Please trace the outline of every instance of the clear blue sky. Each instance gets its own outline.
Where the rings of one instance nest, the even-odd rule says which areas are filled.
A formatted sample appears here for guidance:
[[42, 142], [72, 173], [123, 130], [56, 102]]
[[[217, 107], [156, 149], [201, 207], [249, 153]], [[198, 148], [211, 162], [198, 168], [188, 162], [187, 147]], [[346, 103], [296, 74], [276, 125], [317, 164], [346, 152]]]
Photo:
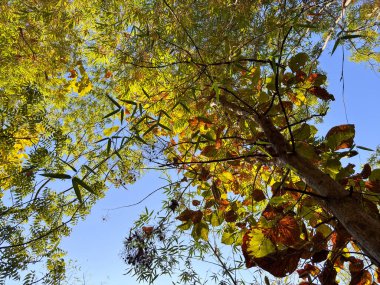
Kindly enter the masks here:
[[[81, 268], [81, 272], [74, 272], [79, 276], [83, 276], [86, 285], [104, 285], [137, 284], [133, 277], [123, 275], [126, 267], [119, 255], [122, 249], [124, 237], [128, 235], [130, 227], [145, 207], [159, 209], [163, 197], [159, 191], [139, 206], [107, 212], [107, 209], [130, 204], [138, 201], [165, 182], [159, 179], [159, 173], [150, 173], [134, 185], [130, 185], [128, 191], [120, 189], [110, 189], [105, 199], [99, 201], [85, 221], [79, 223], [74, 229], [70, 237], [65, 239], [62, 247], [69, 252], [67, 257], [77, 261]], [[356, 124], [356, 144], [375, 149], [380, 142], [380, 129], [378, 125], [380, 121], [379, 73], [375, 73], [365, 64], [352, 63], [346, 60], [344, 69], [346, 109], [349, 123]], [[326, 53], [322, 58], [322, 68], [328, 72], [329, 92], [335, 96], [336, 100], [331, 104], [330, 109], [324, 123], [318, 127], [322, 136], [333, 126], [346, 123], [342, 94], [341, 69], [341, 54], [338, 50], [332, 57]], [[355, 157], [354, 164], [364, 164], [370, 153], [361, 150], [360, 156]], [[166, 278], [157, 279], [157, 284], [170, 284]]]

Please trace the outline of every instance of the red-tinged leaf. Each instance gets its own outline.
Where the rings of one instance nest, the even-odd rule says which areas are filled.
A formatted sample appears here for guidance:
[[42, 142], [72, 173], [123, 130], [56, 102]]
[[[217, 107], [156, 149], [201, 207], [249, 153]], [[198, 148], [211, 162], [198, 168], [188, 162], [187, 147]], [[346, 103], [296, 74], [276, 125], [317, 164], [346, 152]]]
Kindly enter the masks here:
[[345, 124], [347, 125], [342, 125], [336, 126], [330, 129], [327, 134], [326, 136], [327, 144], [332, 150], [337, 150], [345, 148], [351, 148], [353, 145], [355, 133], [355, 126], [352, 124]]
[[274, 228], [271, 232], [271, 238], [275, 243], [279, 243], [283, 244], [287, 246], [293, 246], [299, 242], [300, 240], [300, 233], [301, 235], [300, 227], [296, 219], [290, 215], [286, 215], [278, 221]]
[[221, 193], [219, 189], [216, 184], [217, 183], [213, 183], [211, 187], [211, 190], [214, 197], [215, 201], [219, 201], [221, 198]]
[[327, 78], [325, 75], [316, 73], [313, 73], [309, 75], [308, 80], [310, 82], [315, 86], [319, 86], [325, 83]]
[[364, 266], [364, 265], [363, 261], [357, 258], [351, 256], [350, 258], [349, 256], [349, 270], [352, 275], [355, 273], [361, 272], [363, 270]]
[[222, 146], [222, 140], [219, 138], [217, 138], [215, 142], [215, 147], [216, 149], [220, 149]]
[[314, 249], [317, 250], [323, 250], [327, 249], [327, 241], [328, 241], [323, 235], [321, 232], [317, 231], [312, 237], [311, 240], [313, 244]]
[[248, 253], [248, 247], [250, 239], [249, 232], [248, 232], [244, 234], [242, 241], [242, 252], [245, 259], [245, 263], [247, 268], [251, 268], [251, 267], [255, 266], [255, 262], [253, 257]]
[[203, 168], [202, 166], [201, 171], [199, 175], [199, 179], [202, 181], [207, 181], [210, 177], [210, 171], [204, 167]]
[[108, 79], [109, 78], [112, 76], [112, 72], [108, 70], [107, 70], [104, 77]]
[[308, 92], [311, 94], [324, 101], [326, 101], [330, 100], [334, 101], [335, 99], [333, 95], [327, 92], [327, 90], [321, 87], [317, 86], [314, 86], [310, 88], [309, 87]]
[[216, 145], [209, 145], [205, 147], [204, 147], [201, 153], [201, 155], [208, 157], [212, 157], [216, 156], [217, 152], [217, 150], [215, 146]]
[[189, 209], [185, 209], [184, 211], [180, 213], [180, 215], [175, 218], [179, 220], [185, 222], [186, 222], [190, 220], [191, 220], [192, 216], [193, 216], [195, 211]]
[[305, 81], [306, 77], [307, 77], [306, 73], [300, 70], [297, 70], [296, 73], [296, 79], [297, 83], [299, 83]]
[[262, 215], [263, 216], [268, 220], [272, 220], [275, 219], [284, 212], [282, 208], [276, 208], [270, 205], [269, 204], [263, 212]]
[[332, 260], [327, 260], [322, 271], [318, 276], [319, 281], [320, 279], [321, 284], [332, 285], [338, 285], [338, 283], [336, 281], [337, 272], [334, 267], [334, 266], [331, 261]]
[[150, 226], [144, 226], [143, 225], [142, 230], [145, 234], [149, 236], [150, 235], [151, 235], [154, 229], [154, 227]]
[[297, 270], [297, 274], [298, 273], [300, 278], [306, 278], [310, 275], [315, 276], [319, 274], [320, 273], [320, 269], [317, 267], [311, 264], [306, 264], [303, 269]]
[[291, 248], [273, 253], [261, 258], [254, 258], [254, 262], [261, 268], [270, 273], [276, 277], [284, 277], [289, 274], [294, 272], [296, 269], [300, 260], [301, 252]]
[[333, 248], [334, 250], [339, 249], [346, 247], [347, 243], [350, 241], [351, 237], [350, 235], [343, 226], [342, 226], [339, 222], [335, 228], [335, 232], [331, 235], [331, 240], [333, 244]]
[[77, 76], [77, 72], [73, 69], [72, 69], [68, 72], [70, 72], [70, 75], [67, 77], [71, 78], [75, 78]]
[[303, 269], [298, 269], [297, 272], [299, 276], [299, 278], [305, 279], [309, 276], [309, 272], [307, 270]]
[[369, 285], [373, 284], [372, 281], [372, 275], [366, 270], [361, 270], [361, 271], [353, 273], [353, 275], [351, 272], [351, 280], [349, 284], [350, 285]]
[[365, 184], [366, 189], [367, 189], [372, 192], [376, 193], [380, 193], [380, 181], [378, 180], [376, 181], [366, 181]]
[[203, 213], [203, 212], [199, 210], [197, 211], [193, 211], [193, 213], [191, 217], [192, 222], [195, 224], [200, 223], [202, 221]]
[[252, 191], [252, 194], [251, 194], [254, 201], [259, 202], [265, 200], [266, 198], [262, 190], [261, 190], [256, 189]]

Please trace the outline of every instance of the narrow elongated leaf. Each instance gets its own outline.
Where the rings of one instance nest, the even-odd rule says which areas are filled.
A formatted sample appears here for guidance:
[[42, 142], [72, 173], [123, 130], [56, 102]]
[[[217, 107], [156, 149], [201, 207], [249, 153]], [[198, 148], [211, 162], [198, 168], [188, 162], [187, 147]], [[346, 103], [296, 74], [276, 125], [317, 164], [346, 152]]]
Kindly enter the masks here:
[[60, 158], [58, 158], [60, 161], [69, 167], [74, 171], [77, 172], [77, 170], [71, 165], [65, 161]]
[[124, 116], [124, 109], [121, 109], [120, 112], [120, 123], [123, 124]]
[[109, 139], [107, 145], [107, 150], [106, 148], [107, 155], [109, 155], [111, 148], [111, 139]]
[[339, 36], [335, 42], [334, 46], [333, 47], [331, 54], [333, 54], [338, 46], [342, 40], [357, 38], [364, 37], [361, 35], [346, 35], [341, 37], [340, 38]]
[[[108, 114], [103, 117], [103, 119], [105, 119], [112, 116], [113, 115], [119, 112], [120, 109], [117, 109]], [[122, 111], [123, 113], [123, 110]]]
[[95, 195], [97, 195], [93, 189], [87, 184], [82, 180], [77, 177], [73, 177], [72, 182], [73, 180], [73, 186], [74, 184], [74, 183], [81, 186], [89, 192]]
[[44, 173], [40, 175], [46, 177], [50, 178], [63, 179], [71, 179], [71, 176], [66, 174], [54, 173]]
[[373, 151], [375, 150], [362, 146], [356, 146], [357, 148], [368, 151]]
[[145, 96], [149, 99], [150, 99], [150, 97], [146, 90], [143, 88], [142, 89], [142, 90]]
[[77, 182], [73, 177], [72, 182], [72, 184], [76, 195], [78, 199], [81, 202], [79, 203], [83, 203], [82, 196]]
[[130, 100], [120, 99], [119, 100], [121, 101], [128, 104], [135, 105], [136, 107], [137, 103], [135, 102]]
[[114, 105], [118, 107], [119, 110], [121, 107], [121, 106], [117, 101], [107, 94], [106, 95]]
[[96, 174], [96, 173], [93, 169], [86, 165], [84, 165], [85, 168], [94, 174]]

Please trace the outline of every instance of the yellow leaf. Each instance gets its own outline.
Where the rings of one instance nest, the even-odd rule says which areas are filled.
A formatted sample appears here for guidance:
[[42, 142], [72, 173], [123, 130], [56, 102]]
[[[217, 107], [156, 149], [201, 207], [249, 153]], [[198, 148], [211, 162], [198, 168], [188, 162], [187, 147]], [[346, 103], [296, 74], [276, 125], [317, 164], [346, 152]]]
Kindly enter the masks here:
[[103, 132], [105, 136], [109, 136], [113, 133], [116, 132], [119, 128], [119, 126], [113, 126], [113, 127], [105, 129]]
[[234, 176], [232, 175], [233, 174], [227, 171], [224, 171], [219, 177], [221, 181], [226, 183], [229, 182], [234, 181]]

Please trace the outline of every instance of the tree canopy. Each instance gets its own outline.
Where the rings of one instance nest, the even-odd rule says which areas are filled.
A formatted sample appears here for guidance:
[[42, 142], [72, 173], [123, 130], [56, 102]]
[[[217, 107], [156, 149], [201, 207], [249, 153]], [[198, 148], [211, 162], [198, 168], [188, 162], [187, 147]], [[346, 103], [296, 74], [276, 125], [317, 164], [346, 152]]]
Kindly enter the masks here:
[[[97, 200], [104, 196], [109, 187], [124, 187], [138, 179], [145, 169], [152, 168], [162, 171], [176, 170], [181, 178], [166, 187], [166, 213], [153, 227], [139, 220], [125, 243], [125, 259], [138, 278], [153, 282], [158, 273], [169, 273], [186, 250], [210, 252], [219, 258], [220, 254], [208, 239], [211, 235], [224, 244], [238, 250], [247, 268], [258, 267], [276, 277], [284, 277], [297, 271], [302, 284], [336, 284], [342, 278], [351, 284], [369, 284], [380, 282], [377, 267], [380, 263], [380, 216], [379, 212], [380, 172], [377, 158], [358, 168], [342, 159], [353, 157], [366, 147], [354, 145], [355, 125], [349, 124], [336, 126], [321, 137], [315, 124], [323, 119], [334, 96], [327, 91], [327, 77], [317, 61], [329, 45], [333, 54], [339, 45], [350, 50], [352, 61], [367, 61], [376, 71], [380, 60], [378, 27], [380, 10], [378, 1], [304, 1], [292, 0], [270, 1], [193, 1], [183, 0], [123, 1], [16, 0], [0, 2], [0, 105], [2, 112], [0, 143], [0, 232], [0, 283], [8, 278], [19, 279], [21, 271], [27, 271], [37, 262], [46, 263], [46, 275], [37, 277], [31, 272], [25, 276], [24, 283], [58, 284], [65, 276], [64, 252], [58, 248], [61, 238], [68, 235], [78, 219], [83, 219]], [[179, 244], [172, 253], [163, 240], [174, 241], [189, 232], [193, 243], [186, 249]], [[224, 268], [229, 283], [238, 285], [228, 268]], [[163, 255], [153, 249], [162, 245]]]

